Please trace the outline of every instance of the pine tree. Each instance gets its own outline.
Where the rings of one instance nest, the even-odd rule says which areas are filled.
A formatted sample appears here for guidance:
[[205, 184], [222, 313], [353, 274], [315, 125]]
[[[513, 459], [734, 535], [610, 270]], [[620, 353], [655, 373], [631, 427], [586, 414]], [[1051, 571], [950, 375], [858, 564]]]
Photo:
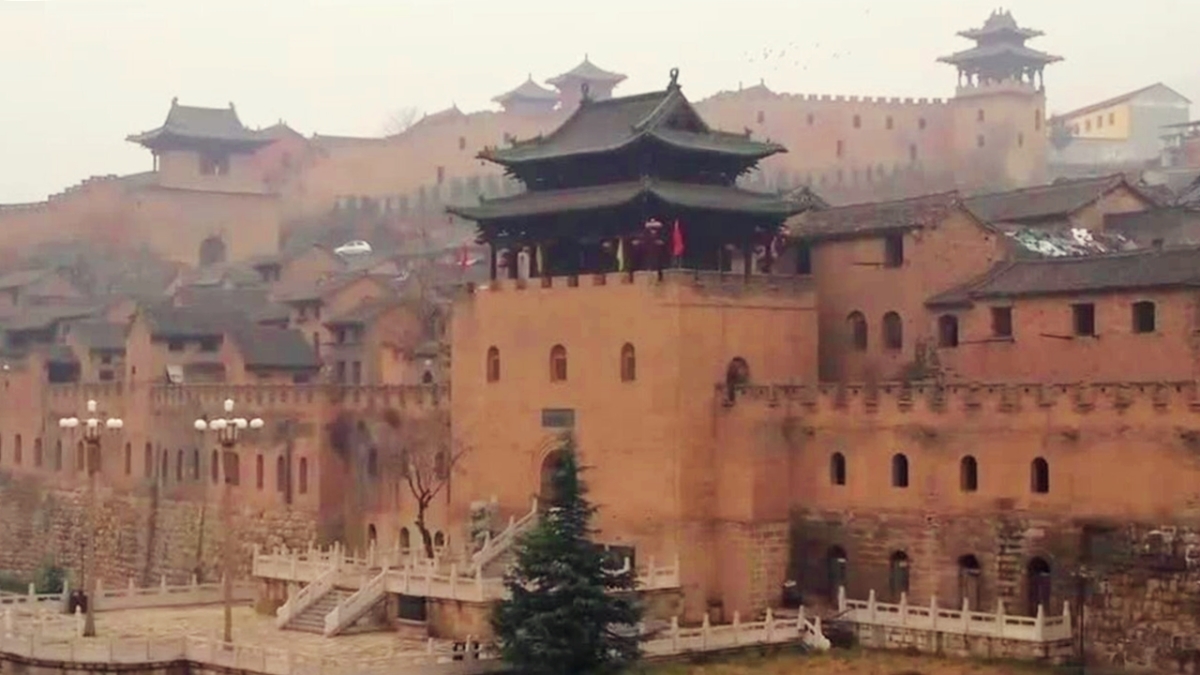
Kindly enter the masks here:
[[535, 526], [517, 544], [515, 565], [504, 581], [510, 598], [497, 604], [492, 621], [503, 659], [523, 675], [583, 675], [616, 670], [637, 660], [639, 649], [636, 628], [642, 616], [635, 597], [636, 573], [632, 570], [615, 570], [602, 551], [590, 541], [590, 522], [597, 509], [588, 500], [576, 459], [573, 437], [564, 435], [559, 451], [561, 458], [552, 480], [551, 502]]

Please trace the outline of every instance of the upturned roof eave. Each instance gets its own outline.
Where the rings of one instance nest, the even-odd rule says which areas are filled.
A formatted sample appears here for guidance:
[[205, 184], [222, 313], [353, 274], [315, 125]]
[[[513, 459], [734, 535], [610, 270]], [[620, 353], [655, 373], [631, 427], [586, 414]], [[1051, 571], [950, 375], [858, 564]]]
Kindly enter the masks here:
[[623, 150], [645, 139], [653, 139], [677, 149], [705, 154], [721, 155], [759, 161], [768, 157], [787, 152], [787, 148], [777, 143], [749, 142], [762, 146], [758, 149], [741, 151], [729, 149], [699, 147], [665, 137], [651, 129], [639, 132], [618, 143], [555, 154], [530, 154], [523, 156], [519, 153], [509, 154], [508, 150], [519, 150], [521, 147], [481, 151], [476, 155], [478, 159], [489, 161], [507, 167], [564, 159], [572, 159], [605, 154]]

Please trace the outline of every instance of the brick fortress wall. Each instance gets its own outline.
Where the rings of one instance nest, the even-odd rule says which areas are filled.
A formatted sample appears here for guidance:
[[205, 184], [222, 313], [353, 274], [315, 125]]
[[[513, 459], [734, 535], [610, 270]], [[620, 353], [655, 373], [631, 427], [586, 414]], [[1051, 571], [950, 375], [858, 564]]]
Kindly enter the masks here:
[[[372, 420], [387, 415], [406, 417], [436, 411], [448, 395], [436, 387], [247, 386], [195, 385], [174, 387], [148, 384], [38, 385], [19, 373], [10, 373], [11, 382], [0, 393], [0, 560], [0, 571], [29, 576], [47, 562], [78, 571], [90, 528], [87, 513], [95, 515], [99, 571], [105, 583], [156, 582], [164, 574], [171, 581], [186, 581], [193, 573], [211, 581], [219, 577], [219, 556], [224, 527], [220, 503], [223, 486], [215, 477], [216, 442], [200, 436], [191, 425], [199, 415], [220, 415], [225, 398], [235, 399], [237, 416], [261, 417], [268, 423], [256, 436], [243, 438], [237, 447], [237, 484], [229, 487], [233, 530], [239, 543], [239, 575], [248, 574], [252, 545], [297, 547], [339, 541], [364, 549], [366, 522], [384, 504], [362, 502], [360, 490], [350, 488], [363, 478], [367, 449], [357, 446], [334, 449], [330, 439], [333, 420]], [[83, 465], [83, 445], [57, 427], [58, 417], [84, 414], [87, 399], [97, 400], [100, 416], [121, 416], [126, 425], [121, 434], [103, 438], [93, 508]]]
[[[1039, 560], [1049, 569], [1048, 590], [1042, 594], [1047, 615], [1058, 616], [1067, 601], [1078, 616], [1079, 573], [1086, 575], [1084, 623], [1089, 656], [1102, 662], [1175, 669], [1177, 661], [1197, 658], [1195, 636], [1200, 624], [1200, 514], [1195, 486], [1200, 475], [1200, 388], [1191, 382], [1070, 385], [857, 386], [747, 386], [729, 404], [727, 392], [720, 390], [717, 438], [733, 451], [749, 437], [765, 447], [749, 457], [785, 453], [788, 477], [783, 478], [776, 462], [757, 469], [783, 483], [792, 498], [787, 561], [775, 556], [773, 542], [746, 540], [746, 559], [771, 561], [765, 573], [755, 575], [752, 597], [778, 595], [779, 581], [795, 578], [810, 604], [832, 598], [843, 583], [850, 598], [865, 599], [873, 589], [880, 601], [897, 601], [900, 589], [893, 560], [901, 552], [907, 561], [908, 602], [924, 606], [933, 595], [943, 607], [960, 607], [965, 594], [980, 611], [993, 611], [1002, 600], [1007, 614], [1033, 614], [1038, 594], [1033, 569]], [[1039, 457], [1048, 463], [1048, 491], [1035, 490], [1032, 463]], [[892, 461], [897, 453], [907, 457], [906, 486], [896, 486]], [[963, 459], [969, 455], [976, 463], [974, 486], [964, 483]], [[833, 453], [844, 457], [841, 485], [834, 476]], [[838, 573], [831, 559], [845, 557], [845, 573]], [[970, 574], [969, 555], [979, 572]]]

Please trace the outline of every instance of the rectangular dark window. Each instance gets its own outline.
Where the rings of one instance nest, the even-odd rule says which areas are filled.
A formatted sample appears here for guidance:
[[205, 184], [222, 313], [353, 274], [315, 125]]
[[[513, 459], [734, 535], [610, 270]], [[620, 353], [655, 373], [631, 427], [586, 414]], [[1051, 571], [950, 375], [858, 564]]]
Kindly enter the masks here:
[[426, 607], [426, 598], [421, 596], [398, 595], [398, 618], [402, 620], [422, 622], [426, 621], [427, 616]]
[[200, 339], [199, 349], [203, 352], [216, 352], [219, 348], [221, 339], [217, 337], [208, 337]]
[[185, 346], [184, 342], [181, 340], [170, 340], [168, 343], [168, 350], [172, 352], [180, 352], [184, 350]]
[[1156, 329], [1156, 312], [1155, 303], [1148, 301], [1142, 301], [1132, 304], [1132, 329], [1134, 333], [1153, 333]]
[[884, 246], [884, 267], [894, 268], [902, 266], [904, 261], [904, 243], [903, 234], [892, 234], [885, 237]]
[[1073, 326], [1075, 336], [1096, 336], [1095, 323], [1095, 309], [1094, 304], [1088, 303], [1072, 304]]
[[1012, 307], [992, 307], [991, 311], [992, 333], [993, 337], [1000, 338], [1013, 338]]
[[798, 242], [796, 249], [796, 274], [801, 275], [812, 275], [812, 249], [810, 244], [806, 242]]
[[569, 429], [575, 427], [575, 413], [574, 409], [542, 409], [542, 428]]

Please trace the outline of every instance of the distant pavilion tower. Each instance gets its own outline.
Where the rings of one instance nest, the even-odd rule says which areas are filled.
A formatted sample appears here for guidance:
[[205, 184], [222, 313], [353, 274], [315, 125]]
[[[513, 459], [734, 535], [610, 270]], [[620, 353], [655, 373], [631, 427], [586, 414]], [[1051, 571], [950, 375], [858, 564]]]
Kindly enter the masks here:
[[560, 91], [560, 99], [564, 108], [572, 108], [578, 105], [586, 85], [588, 98], [592, 100], [605, 100], [611, 98], [614, 89], [618, 84], [627, 79], [625, 75], [611, 72], [601, 69], [590, 62], [589, 58], [585, 55], [584, 61], [571, 70], [546, 81]]
[[242, 124], [232, 103], [226, 108], [206, 108], [180, 105], [174, 98], [166, 119], [160, 127], [150, 131], [128, 136], [127, 140], [141, 145], [152, 151], [159, 184], [163, 186], [188, 189], [262, 192], [263, 187], [253, 172], [252, 155], [260, 148], [273, 142], [271, 135], [250, 130]]
[[1026, 40], [1044, 35], [1041, 31], [1020, 27], [1009, 11], [997, 10], [990, 15], [982, 28], [960, 31], [958, 35], [976, 41], [975, 47], [939, 58], [940, 62], [956, 66], [959, 74], [959, 89], [1007, 82], [1025, 84], [1044, 91], [1043, 71], [1045, 66], [1063, 59], [1025, 46]]
[[535, 115], [544, 114], [553, 110], [558, 103], [559, 97], [554, 91], [536, 84], [531, 75], [526, 81], [515, 89], [495, 97], [491, 100], [501, 105], [505, 112], [527, 115]]

